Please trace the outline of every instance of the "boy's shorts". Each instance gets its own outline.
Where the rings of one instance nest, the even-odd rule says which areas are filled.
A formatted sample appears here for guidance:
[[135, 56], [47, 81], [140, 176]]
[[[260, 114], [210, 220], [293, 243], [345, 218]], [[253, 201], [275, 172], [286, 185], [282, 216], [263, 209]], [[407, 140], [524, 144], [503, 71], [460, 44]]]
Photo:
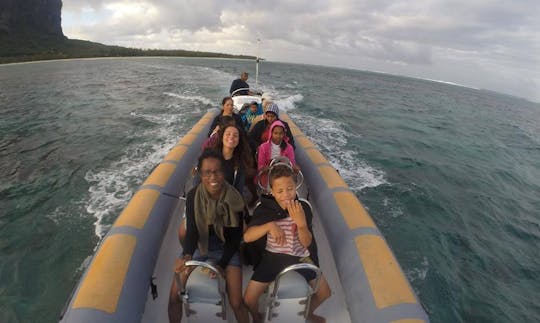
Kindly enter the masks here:
[[[313, 263], [309, 257], [303, 258], [286, 254], [276, 253], [265, 251], [260, 264], [255, 269], [251, 279], [258, 282], [267, 283], [274, 281], [279, 273], [288, 266], [301, 263]], [[303, 276], [308, 282], [316, 278], [316, 274], [311, 270], [298, 270], [297, 272]]]

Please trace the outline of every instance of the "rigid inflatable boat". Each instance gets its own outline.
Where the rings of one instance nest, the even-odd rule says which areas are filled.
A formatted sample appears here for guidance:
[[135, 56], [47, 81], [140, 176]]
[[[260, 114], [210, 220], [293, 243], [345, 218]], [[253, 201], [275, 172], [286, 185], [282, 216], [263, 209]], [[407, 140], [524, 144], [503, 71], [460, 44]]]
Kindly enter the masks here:
[[[211, 108], [183, 137], [155, 168], [118, 217], [101, 243], [64, 309], [60, 319], [62, 323], [105, 322], [168, 322], [167, 307], [175, 260], [181, 253], [177, 232], [184, 210], [184, 197], [189, 189], [192, 168], [195, 164], [210, 124], [219, 111]], [[327, 322], [412, 323], [429, 322], [429, 319], [381, 233], [358, 199], [338, 173], [310, 140], [284, 112], [279, 117], [288, 122], [296, 142], [296, 160], [302, 170], [304, 182], [298, 194], [309, 201], [313, 208], [314, 220], [313, 227], [319, 250], [320, 267], [332, 290], [332, 296], [314, 312], [326, 318]], [[235, 322], [234, 315], [228, 306], [220, 279], [201, 283], [208, 275], [191, 275], [187, 284], [187, 293], [183, 299], [185, 307], [183, 322]], [[310, 287], [303, 280], [293, 276], [286, 278], [284, 273], [283, 279], [271, 289], [262, 304], [267, 322], [304, 322], [305, 308], [309, 302]], [[251, 275], [251, 268], [243, 267], [244, 290]], [[202, 265], [194, 262], [193, 266]]]

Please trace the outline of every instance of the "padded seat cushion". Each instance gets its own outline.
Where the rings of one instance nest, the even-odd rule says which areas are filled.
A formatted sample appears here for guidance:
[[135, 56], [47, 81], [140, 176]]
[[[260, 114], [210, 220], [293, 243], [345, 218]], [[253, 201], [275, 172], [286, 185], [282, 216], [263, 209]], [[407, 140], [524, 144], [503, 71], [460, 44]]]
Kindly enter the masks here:
[[217, 304], [221, 299], [218, 288], [218, 278], [210, 279], [208, 270], [198, 267], [191, 273], [188, 279], [186, 286], [187, 291], [189, 298], [189, 302], [193, 303], [197, 302], [202, 303]]
[[[311, 292], [311, 288], [306, 281], [304, 277], [295, 271], [290, 271], [281, 277], [279, 285], [278, 295], [278, 299], [302, 298], [307, 296]], [[273, 283], [269, 290], [272, 291], [273, 289]]]

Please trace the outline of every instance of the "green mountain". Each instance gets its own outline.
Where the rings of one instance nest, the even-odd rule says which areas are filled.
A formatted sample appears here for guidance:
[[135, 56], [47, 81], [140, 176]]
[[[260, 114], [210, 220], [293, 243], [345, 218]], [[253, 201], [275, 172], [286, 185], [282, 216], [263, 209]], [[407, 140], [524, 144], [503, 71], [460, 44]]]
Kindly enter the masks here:
[[105, 57], [130, 56], [174, 56], [197, 57], [223, 57], [232, 58], [255, 59], [253, 56], [224, 54], [220, 53], [200, 52], [181, 50], [146, 50], [116, 46], [110, 46], [89, 41], [69, 39], [63, 35], [61, 24], [61, 18], [62, 0], [0, 0], [0, 63], [5, 63], [36, 60], [70, 58]]

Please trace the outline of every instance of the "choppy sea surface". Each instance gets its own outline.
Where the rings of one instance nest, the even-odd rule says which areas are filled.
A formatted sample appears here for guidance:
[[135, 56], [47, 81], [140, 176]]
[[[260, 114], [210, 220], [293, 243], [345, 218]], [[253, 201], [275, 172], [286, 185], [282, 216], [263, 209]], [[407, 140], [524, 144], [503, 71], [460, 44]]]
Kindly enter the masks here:
[[[314, 66], [263, 62], [258, 86], [271, 94], [334, 165], [367, 208], [387, 240], [433, 322], [540, 322], [540, 104], [491, 92], [428, 81], [360, 71]], [[54, 322], [91, 257], [95, 247], [146, 176], [176, 142], [210, 107], [216, 107], [227, 93], [231, 81], [244, 69], [251, 73], [250, 85], [255, 86], [253, 62], [234, 60], [165, 58], [105, 59], [57, 61], [0, 66], [0, 322]]]

